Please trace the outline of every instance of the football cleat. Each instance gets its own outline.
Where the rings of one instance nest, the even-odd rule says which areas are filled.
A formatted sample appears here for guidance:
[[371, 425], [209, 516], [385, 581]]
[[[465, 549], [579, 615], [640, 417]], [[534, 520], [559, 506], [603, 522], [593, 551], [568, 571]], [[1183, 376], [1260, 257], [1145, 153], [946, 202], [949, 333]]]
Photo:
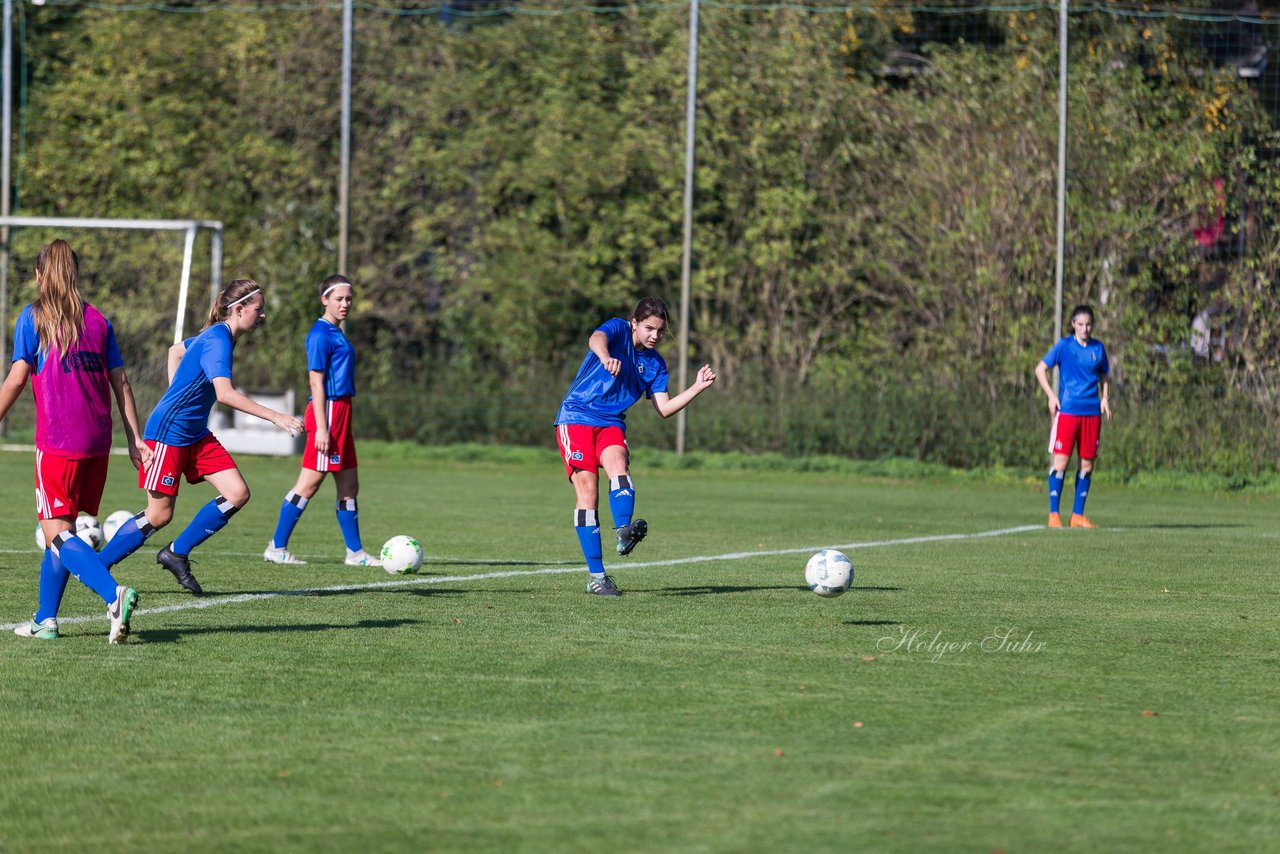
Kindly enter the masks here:
[[193, 594], [199, 595], [203, 592], [201, 586], [192, 573], [188, 556], [176, 554], [172, 549], [172, 542], [156, 555], [156, 562], [170, 571], [181, 585]]
[[271, 544], [264, 550], [263, 557], [264, 561], [269, 563], [295, 565], [301, 565], [306, 564], [306, 561], [299, 558], [286, 548], [276, 548]]
[[346, 565], [355, 566], [359, 566], [382, 567], [382, 561], [363, 550], [356, 552], [348, 552], [344, 562]]
[[20, 637], [46, 640], [60, 638], [57, 620], [54, 616], [39, 622], [33, 620], [14, 629], [14, 634]]
[[587, 592], [594, 595], [609, 597], [617, 597], [622, 595], [622, 591], [616, 587], [612, 579], [607, 575], [597, 577], [591, 575], [587, 587]]
[[130, 619], [138, 601], [138, 594], [136, 590], [123, 586], [118, 586], [116, 599], [108, 608], [110, 623], [109, 644], [121, 644], [127, 639], [130, 629]]
[[1087, 517], [1082, 514], [1073, 514], [1070, 518], [1069, 526], [1072, 528], [1079, 528], [1092, 529], [1096, 527]]
[[629, 525], [616, 529], [618, 555], [625, 556], [631, 553], [634, 549], [647, 535], [647, 522], [643, 519], [636, 519]]
[[1051, 512], [1048, 518], [1047, 527], [1052, 528], [1059, 528], [1063, 527], [1061, 518], [1059, 513], [1053, 513]]

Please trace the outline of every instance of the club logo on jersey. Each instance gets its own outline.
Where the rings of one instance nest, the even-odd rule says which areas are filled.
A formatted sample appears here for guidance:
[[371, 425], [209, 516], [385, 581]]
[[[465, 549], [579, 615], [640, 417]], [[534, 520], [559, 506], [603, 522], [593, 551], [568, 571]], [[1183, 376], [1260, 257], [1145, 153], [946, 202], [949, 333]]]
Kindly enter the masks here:
[[1057, 450], [1061, 450], [1063, 446], [1063, 444], [1061, 440], [1057, 440], [1055, 443], [1055, 449]]
[[332, 465], [340, 465], [341, 461], [341, 454], [334, 454], [329, 456], [329, 463]]
[[68, 354], [62, 358], [61, 362], [64, 373], [77, 372], [105, 372], [105, 362], [102, 354], [91, 351], [77, 351]]
[[167, 475], [161, 478], [161, 484], [165, 486], [173, 486], [175, 483], [175, 476]]
[[573, 461], [582, 461], [584, 458], [582, 451], [573, 451], [569, 458]]

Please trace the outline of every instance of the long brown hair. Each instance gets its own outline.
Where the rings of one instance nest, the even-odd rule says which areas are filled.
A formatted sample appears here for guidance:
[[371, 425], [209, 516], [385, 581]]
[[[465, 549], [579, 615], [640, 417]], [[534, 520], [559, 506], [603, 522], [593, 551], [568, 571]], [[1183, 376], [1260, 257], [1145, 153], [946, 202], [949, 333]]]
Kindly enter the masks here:
[[202, 331], [226, 319], [230, 312], [231, 308], [256, 290], [261, 291], [260, 287], [256, 281], [249, 279], [236, 279], [220, 292], [214, 302]]
[[33, 303], [33, 316], [42, 352], [55, 350], [63, 355], [76, 345], [84, 328], [84, 303], [78, 288], [78, 256], [65, 240], [56, 239], [41, 250], [36, 261], [38, 293]]

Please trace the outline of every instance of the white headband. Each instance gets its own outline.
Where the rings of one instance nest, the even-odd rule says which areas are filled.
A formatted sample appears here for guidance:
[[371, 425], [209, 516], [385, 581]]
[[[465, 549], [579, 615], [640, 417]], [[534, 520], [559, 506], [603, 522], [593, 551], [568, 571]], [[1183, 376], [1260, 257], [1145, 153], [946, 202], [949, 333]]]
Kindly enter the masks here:
[[339, 282], [330, 286], [322, 292], [322, 298], [328, 296], [331, 291], [340, 286], [346, 286], [351, 287], [354, 291], [354, 286], [348, 282]]
[[246, 301], [255, 295], [261, 293], [261, 289], [257, 288], [242, 297], [231, 303], [227, 307], [228, 310]]

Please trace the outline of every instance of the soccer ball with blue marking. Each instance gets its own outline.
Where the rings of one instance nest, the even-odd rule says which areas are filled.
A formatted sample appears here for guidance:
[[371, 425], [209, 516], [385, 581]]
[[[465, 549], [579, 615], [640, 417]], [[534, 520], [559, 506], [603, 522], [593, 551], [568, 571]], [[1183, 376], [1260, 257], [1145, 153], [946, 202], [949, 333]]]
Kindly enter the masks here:
[[385, 572], [395, 575], [399, 575], [416, 573], [421, 566], [423, 559], [422, 549], [418, 541], [411, 536], [400, 535], [392, 538], [385, 543], [380, 553], [380, 559]]
[[109, 514], [103, 522], [102, 527], [103, 539], [104, 543], [109, 543], [115, 535], [120, 526], [132, 518], [134, 514], [126, 510], [118, 510]]
[[830, 598], [839, 596], [848, 590], [854, 577], [854, 568], [849, 558], [844, 554], [835, 550], [825, 549], [811, 556], [806, 565], [805, 572], [806, 583], [809, 589], [819, 596]]

